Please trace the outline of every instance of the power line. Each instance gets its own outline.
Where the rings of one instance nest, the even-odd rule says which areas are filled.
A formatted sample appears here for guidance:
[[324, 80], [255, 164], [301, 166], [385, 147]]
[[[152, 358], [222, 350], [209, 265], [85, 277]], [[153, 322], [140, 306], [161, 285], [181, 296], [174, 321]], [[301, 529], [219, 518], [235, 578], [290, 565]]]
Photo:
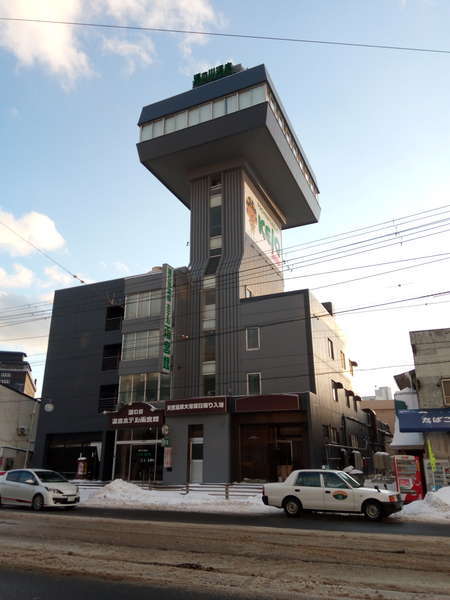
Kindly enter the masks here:
[[375, 44], [351, 42], [345, 42], [333, 40], [326, 40], [299, 38], [251, 34], [246, 34], [177, 29], [111, 24], [87, 22], [54, 20], [32, 19], [4, 17], [0, 17], [0, 20], [8, 22], [20, 22], [50, 24], [109, 29], [113, 29], [133, 31], [143, 31], [161, 33], [172, 33], [190, 35], [247, 39], [267, 41], [272, 41], [320, 45], [326, 45], [398, 51], [402, 51], [439, 54], [450, 54], [450, 50], [446, 49], [427, 48], [423, 47], [403, 46], [383, 44]]
[[45, 252], [28, 239], [24, 237], [8, 225], [1, 221], [0, 220], [0, 225], [3, 226], [32, 247], [45, 257], [67, 273], [72, 277], [78, 280], [81, 284], [85, 284], [85, 282], [52, 257]]

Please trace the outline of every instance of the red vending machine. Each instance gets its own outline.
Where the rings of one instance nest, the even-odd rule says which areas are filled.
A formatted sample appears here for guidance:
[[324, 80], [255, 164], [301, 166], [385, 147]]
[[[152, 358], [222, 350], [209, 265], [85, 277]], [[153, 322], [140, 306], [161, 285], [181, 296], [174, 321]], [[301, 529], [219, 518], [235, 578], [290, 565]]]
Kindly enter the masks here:
[[422, 481], [422, 477], [419, 457], [407, 455], [395, 455], [391, 458], [393, 459], [394, 472], [399, 493], [400, 493], [405, 504], [409, 503], [415, 500], [423, 499], [424, 495], [424, 491]]

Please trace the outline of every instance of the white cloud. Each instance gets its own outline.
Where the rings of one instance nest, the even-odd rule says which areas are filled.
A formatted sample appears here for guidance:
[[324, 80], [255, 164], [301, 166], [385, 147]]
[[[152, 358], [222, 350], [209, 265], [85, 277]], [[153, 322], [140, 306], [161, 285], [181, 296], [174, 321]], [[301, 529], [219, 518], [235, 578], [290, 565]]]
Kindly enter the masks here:
[[66, 285], [74, 283], [74, 278], [60, 269], [59, 267], [55, 266], [51, 266], [44, 269], [45, 274], [49, 277], [52, 283], [55, 282], [59, 284]]
[[[71, 87], [75, 79], [81, 76], [90, 76], [92, 72], [87, 55], [82, 50], [78, 36], [82, 31], [71, 26], [37, 23], [13, 22], [5, 22], [0, 25], [0, 45], [14, 54], [17, 58], [20, 65], [29, 67], [39, 63], [52, 73], [60, 77], [64, 87]], [[0, 0], [0, 7], [2, 16], [13, 18], [74, 21], [80, 20], [83, 10], [84, 0], [38, 0]]]
[[0, 250], [6, 250], [11, 256], [24, 256], [32, 254], [37, 251], [24, 240], [27, 240], [31, 242], [42, 250], [51, 251], [61, 248], [65, 245], [65, 241], [61, 234], [57, 231], [54, 221], [46, 215], [32, 211], [19, 218], [15, 218], [13, 214], [0, 210], [0, 223], [4, 223], [5, 227], [0, 224]]
[[[98, 0], [94, 3], [82, 0], [0, 0], [0, 13], [7, 17], [78, 22], [95, 19], [102, 22], [136, 25], [147, 27], [202, 31], [223, 26], [225, 22], [223, 16], [214, 9], [211, 0]], [[19, 65], [29, 67], [40, 65], [60, 78], [65, 88], [70, 88], [77, 78], [94, 75], [88, 55], [81, 45], [87, 29], [68, 25], [16, 22], [2, 22], [0, 26], [0, 46], [17, 56]], [[154, 62], [156, 51], [149, 34], [139, 35], [130, 32], [127, 38], [103, 38], [103, 49], [123, 57], [126, 61], [128, 73], [132, 73], [139, 64], [147, 66]], [[206, 36], [188, 34], [180, 37], [179, 47], [184, 57], [189, 59], [194, 44], [199, 45], [207, 43]]]
[[124, 274], [126, 275], [130, 273], [130, 269], [128, 265], [125, 263], [121, 261], [116, 261], [112, 263], [112, 264], [116, 271], [120, 274]]
[[143, 37], [136, 42], [132, 43], [124, 39], [112, 38], [104, 38], [103, 43], [103, 49], [108, 52], [116, 54], [126, 59], [127, 68], [126, 69], [126, 73], [130, 75], [134, 73], [138, 62], [145, 66], [154, 63], [155, 47], [151, 39]]
[[38, 299], [43, 302], [47, 302], [51, 304], [53, 304], [54, 296], [54, 291], [52, 291], [47, 293], [39, 295]]
[[7, 288], [24, 288], [29, 287], [32, 283], [34, 279], [34, 272], [20, 264], [16, 263], [13, 266], [15, 273], [12, 274], [7, 272], [6, 270], [0, 267], [0, 287]]

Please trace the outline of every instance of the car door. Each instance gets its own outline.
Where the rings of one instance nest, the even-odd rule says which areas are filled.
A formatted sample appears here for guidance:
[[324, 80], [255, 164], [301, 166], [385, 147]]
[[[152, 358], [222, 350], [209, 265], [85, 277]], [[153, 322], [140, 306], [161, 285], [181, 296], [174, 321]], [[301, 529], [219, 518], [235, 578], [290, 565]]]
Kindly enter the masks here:
[[18, 499], [19, 503], [23, 505], [27, 505], [31, 504], [34, 495], [38, 484], [37, 480], [32, 472], [25, 470], [21, 470], [18, 479]]
[[20, 504], [20, 487], [19, 480], [21, 471], [17, 470], [7, 472], [1, 485], [0, 490], [1, 499], [2, 503], [15, 505]]
[[355, 505], [356, 501], [355, 494], [355, 490], [350, 487], [336, 472], [324, 472], [322, 473], [324, 484], [323, 492], [324, 506], [324, 510], [329, 510], [342, 512], [355, 510]]
[[303, 508], [309, 510], [323, 510], [323, 491], [321, 483], [320, 471], [301, 471], [299, 472], [292, 488], [293, 495], [297, 496], [301, 500]]

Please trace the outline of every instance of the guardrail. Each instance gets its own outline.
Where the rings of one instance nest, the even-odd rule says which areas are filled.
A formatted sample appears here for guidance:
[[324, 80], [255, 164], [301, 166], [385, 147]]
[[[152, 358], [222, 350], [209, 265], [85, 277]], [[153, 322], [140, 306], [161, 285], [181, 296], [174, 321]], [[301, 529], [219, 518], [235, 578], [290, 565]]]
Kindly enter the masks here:
[[[143, 489], [155, 491], [169, 491], [176, 492], [182, 495], [193, 493], [205, 493], [209, 495], [223, 497], [226, 499], [237, 498], [243, 498], [253, 496], [262, 495], [263, 485], [259, 483], [205, 484], [194, 483], [178, 484], [152, 483], [145, 483], [141, 481], [129, 481]], [[110, 482], [106, 481], [90, 481], [86, 480], [80, 481], [73, 481], [81, 489], [90, 489], [88, 490], [100, 489]]]

